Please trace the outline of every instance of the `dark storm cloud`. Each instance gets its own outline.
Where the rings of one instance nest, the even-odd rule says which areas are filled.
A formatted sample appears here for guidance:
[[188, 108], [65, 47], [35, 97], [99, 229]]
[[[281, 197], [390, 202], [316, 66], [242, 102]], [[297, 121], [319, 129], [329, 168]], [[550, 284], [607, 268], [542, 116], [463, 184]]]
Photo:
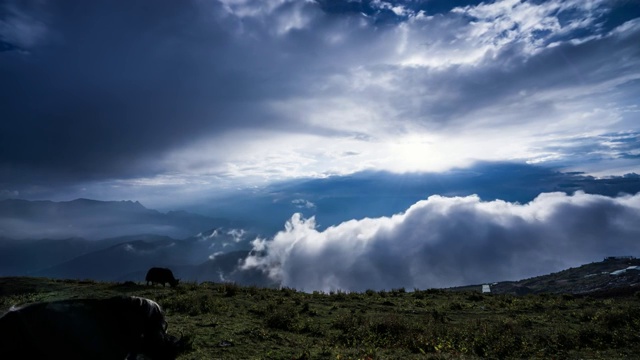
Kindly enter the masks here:
[[276, 116], [266, 102], [323, 93], [317, 85], [327, 72], [336, 72], [337, 66], [344, 58], [340, 52], [324, 53], [321, 62], [315, 49], [325, 42], [323, 32], [288, 25], [291, 15], [307, 16], [319, 29], [332, 25], [333, 20], [324, 16], [315, 4], [293, 2], [281, 4], [265, 15], [244, 16], [231, 10], [219, 1], [196, 2], [192, 1], [166, 2], [55, 1], [51, 2], [8, 2], [3, 4], [0, 33], [3, 51], [0, 56], [0, 92], [3, 121], [0, 125], [0, 165], [5, 179], [28, 180], [46, 174], [48, 183], [57, 179], [78, 181], [105, 178], [123, 178], [150, 175], [171, 171], [158, 160], [167, 152], [203, 138], [220, 137], [230, 130], [267, 128], [271, 130], [336, 133], [331, 129], [306, 125], [283, 114]]
[[[282, 71], [270, 69], [269, 59], [259, 54], [270, 50], [259, 39], [238, 41], [239, 20], [225, 13], [220, 2], [79, 1], [53, 2], [9, 2], [4, 4], [3, 50], [0, 56], [0, 95], [3, 121], [0, 126], [0, 165], [6, 175], [29, 177], [42, 173], [76, 178], [127, 177], [165, 171], [152, 161], [164, 152], [205, 136], [223, 133], [231, 128], [282, 127], [260, 103], [276, 94], [283, 97], [295, 91]], [[38, 35], [25, 36], [30, 31]]]
[[560, 193], [544, 193], [528, 204], [511, 203], [498, 200], [486, 202], [475, 196], [453, 198], [436, 196], [418, 202], [402, 213], [391, 217], [369, 218], [348, 221], [321, 231], [317, 230], [313, 218], [306, 220], [295, 214], [282, 230], [270, 240], [255, 240], [254, 247], [258, 254], [247, 258], [245, 268], [260, 268], [283, 285], [308, 291], [340, 289], [354, 291], [373, 289], [446, 287], [504, 280], [514, 280], [542, 274], [597, 260], [608, 254], [637, 254], [640, 249], [640, 195], [614, 198], [580, 193], [570, 196]]
[[[217, 46], [224, 44], [225, 34], [219, 29], [204, 33], [200, 39], [189, 36], [189, 29], [198, 29], [199, 16], [196, 9], [170, 2], [158, 4], [139, 2], [116, 3], [72, 1], [36, 3], [47, 16], [47, 36], [28, 48], [29, 54], [5, 53], [0, 59], [2, 107], [3, 117], [11, 120], [2, 122], [0, 149], [2, 165], [13, 165], [19, 169], [47, 168], [76, 176], [108, 176], [120, 171], [134, 168], [139, 157], [183, 142], [209, 122], [223, 123], [225, 118], [212, 119], [214, 104], [209, 115], [200, 103], [207, 84], [194, 80], [197, 73], [192, 70], [203, 62], [202, 56], [210, 56], [211, 49], [196, 51], [192, 46], [209, 39]], [[19, 8], [13, 12], [31, 12], [28, 3], [4, 4]], [[216, 80], [216, 74], [207, 80]]]

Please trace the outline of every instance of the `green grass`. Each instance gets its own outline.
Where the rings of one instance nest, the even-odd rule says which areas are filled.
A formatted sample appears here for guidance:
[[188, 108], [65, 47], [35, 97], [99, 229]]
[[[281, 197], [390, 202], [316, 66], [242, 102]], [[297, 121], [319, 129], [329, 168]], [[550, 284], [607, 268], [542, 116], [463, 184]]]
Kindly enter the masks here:
[[0, 311], [4, 312], [12, 305], [31, 302], [83, 297], [104, 297], [123, 294], [147, 297], [157, 301], [166, 312], [170, 333], [177, 336], [183, 334], [191, 340], [191, 351], [182, 355], [180, 359], [498, 359], [616, 359], [635, 358], [640, 352], [640, 297], [636, 295], [607, 298], [596, 298], [546, 294], [521, 296], [481, 294], [477, 292], [453, 292], [441, 290], [406, 291], [398, 288], [387, 292], [369, 290], [363, 293], [305, 293], [286, 288], [280, 289], [259, 288], [217, 283], [183, 284], [174, 289], [130, 283], [125, 284], [28, 278], [0, 278]]

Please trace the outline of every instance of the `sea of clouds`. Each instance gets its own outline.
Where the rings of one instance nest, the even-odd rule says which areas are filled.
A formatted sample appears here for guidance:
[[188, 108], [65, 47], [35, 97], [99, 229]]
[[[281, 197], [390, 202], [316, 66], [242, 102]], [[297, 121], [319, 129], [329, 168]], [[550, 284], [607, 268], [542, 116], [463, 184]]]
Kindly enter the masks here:
[[476, 284], [495, 281], [515, 280], [548, 273], [594, 261], [610, 255], [638, 255], [640, 251], [640, 194], [611, 197], [576, 192], [573, 196], [562, 193], [542, 193], [531, 202], [524, 204], [501, 201], [484, 201], [477, 196], [455, 197], [432, 196], [409, 207], [405, 212], [386, 217], [351, 220], [321, 231], [317, 230], [314, 217], [306, 219], [296, 213], [273, 238], [258, 238], [253, 242], [254, 252], [242, 264], [243, 269], [260, 269], [282, 285], [306, 291], [330, 290], [362, 291], [368, 289], [416, 288], [421, 289]]

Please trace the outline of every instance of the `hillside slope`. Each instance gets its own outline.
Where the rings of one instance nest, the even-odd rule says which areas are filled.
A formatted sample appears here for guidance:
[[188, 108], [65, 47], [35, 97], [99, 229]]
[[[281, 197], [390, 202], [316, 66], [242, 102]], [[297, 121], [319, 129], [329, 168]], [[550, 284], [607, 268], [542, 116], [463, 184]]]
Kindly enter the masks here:
[[[550, 274], [516, 281], [508, 281], [489, 284], [492, 293], [503, 294], [513, 294], [518, 295], [548, 293], [557, 294], [586, 294], [602, 292], [609, 292], [622, 289], [640, 291], [640, 258], [630, 258], [618, 257], [592, 263]], [[453, 288], [455, 290], [475, 290], [480, 289], [482, 285], [465, 286]]]

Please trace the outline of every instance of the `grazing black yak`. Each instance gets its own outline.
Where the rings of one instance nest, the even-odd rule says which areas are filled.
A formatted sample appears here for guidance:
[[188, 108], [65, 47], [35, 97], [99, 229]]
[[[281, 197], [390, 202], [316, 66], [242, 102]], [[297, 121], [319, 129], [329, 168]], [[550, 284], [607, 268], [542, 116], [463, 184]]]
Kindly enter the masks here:
[[37, 303], [17, 308], [13, 308], [0, 318], [0, 347], [3, 359], [72, 359], [76, 360], [85, 359], [113, 360], [136, 359], [139, 355], [147, 359], [174, 360], [184, 349], [184, 341], [166, 333], [167, 324], [160, 306], [154, 301], [138, 297], [122, 297], [103, 299], [76, 299]]
[[145, 279], [148, 286], [150, 282], [152, 285], [157, 284], [162, 284], [163, 288], [167, 282], [172, 287], [176, 286], [179, 282], [179, 279], [175, 279], [173, 274], [170, 269], [166, 268], [152, 267], [147, 273]]

